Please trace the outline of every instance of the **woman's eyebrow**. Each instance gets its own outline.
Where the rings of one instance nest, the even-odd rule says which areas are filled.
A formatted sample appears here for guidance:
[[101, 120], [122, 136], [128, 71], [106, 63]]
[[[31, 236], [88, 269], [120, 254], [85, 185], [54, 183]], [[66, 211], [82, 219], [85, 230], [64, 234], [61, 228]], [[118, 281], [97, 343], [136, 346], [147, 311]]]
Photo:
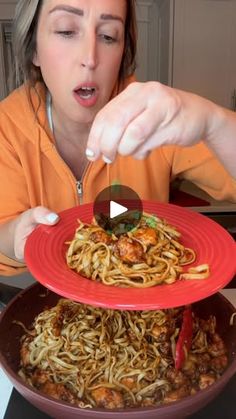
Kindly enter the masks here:
[[81, 9], [66, 5], [58, 5], [49, 11], [50, 14], [57, 11], [65, 11], [69, 13], [72, 13], [77, 15], [82, 16], [84, 15], [84, 11]]
[[[50, 14], [56, 11], [65, 11], [69, 13], [75, 14], [79, 16], [84, 16], [84, 11], [81, 9], [66, 5], [57, 5], [49, 12]], [[120, 16], [107, 13], [104, 13], [100, 15], [100, 19], [103, 20], [117, 20], [124, 24], [124, 21]]]
[[117, 20], [121, 22], [123, 24], [124, 24], [124, 20], [119, 16], [110, 14], [101, 14], [100, 17], [103, 20]]

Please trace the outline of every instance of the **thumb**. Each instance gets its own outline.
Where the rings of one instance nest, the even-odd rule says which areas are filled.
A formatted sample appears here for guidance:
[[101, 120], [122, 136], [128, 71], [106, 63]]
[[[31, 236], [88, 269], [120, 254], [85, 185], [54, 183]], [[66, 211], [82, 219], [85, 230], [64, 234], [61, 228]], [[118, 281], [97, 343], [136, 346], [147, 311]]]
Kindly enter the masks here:
[[15, 225], [14, 240], [14, 252], [17, 259], [23, 260], [25, 244], [28, 237], [36, 227], [39, 224], [52, 225], [56, 224], [59, 220], [59, 216], [46, 207], [39, 206], [32, 209], [27, 210], [26, 212], [22, 214]]
[[51, 211], [47, 208], [40, 206], [36, 207], [31, 211], [30, 217], [32, 219], [30, 220], [32, 224], [39, 224], [52, 225], [56, 224], [59, 220], [59, 216], [54, 212]]

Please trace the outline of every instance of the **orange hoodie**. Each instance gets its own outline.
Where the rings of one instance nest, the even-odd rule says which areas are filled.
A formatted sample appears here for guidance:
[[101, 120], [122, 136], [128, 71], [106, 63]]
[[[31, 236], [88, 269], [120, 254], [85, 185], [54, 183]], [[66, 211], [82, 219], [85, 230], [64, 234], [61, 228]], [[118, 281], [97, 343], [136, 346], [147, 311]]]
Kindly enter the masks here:
[[[118, 156], [112, 165], [108, 165], [101, 160], [89, 164], [82, 180], [83, 194], [79, 197], [78, 190], [78, 183], [70, 169], [57, 152], [53, 135], [49, 128], [46, 111], [46, 93], [43, 85], [37, 85], [38, 95], [33, 88], [30, 92], [30, 101], [27, 92], [27, 88], [23, 86], [16, 90], [0, 103], [0, 169], [1, 177], [0, 200], [0, 224], [12, 219], [27, 209], [40, 205], [46, 206], [56, 212], [72, 207], [81, 203], [92, 202], [101, 190], [115, 182], [128, 186], [135, 190], [141, 198], [168, 202], [170, 181], [177, 177], [185, 178], [193, 182], [216, 199], [223, 199], [236, 202], [236, 183], [203, 143], [187, 148], [173, 146], [161, 147], [153, 151], [147, 159], [139, 161], [129, 157]], [[0, 275], [10, 275], [22, 272], [24, 266], [0, 254]]]

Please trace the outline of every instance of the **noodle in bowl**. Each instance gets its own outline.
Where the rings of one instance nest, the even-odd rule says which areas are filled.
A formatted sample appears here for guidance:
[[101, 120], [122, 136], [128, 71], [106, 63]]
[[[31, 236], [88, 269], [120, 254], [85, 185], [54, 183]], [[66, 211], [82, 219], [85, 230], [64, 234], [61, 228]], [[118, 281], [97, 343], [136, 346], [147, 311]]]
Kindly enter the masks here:
[[213, 384], [209, 387], [196, 393], [195, 395], [186, 397], [176, 402], [154, 407], [140, 407], [115, 409], [111, 411], [97, 408], [87, 409], [77, 407], [62, 401], [56, 400], [49, 396], [33, 388], [23, 381], [18, 375], [20, 360], [20, 342], [21, 336], [26, 332], [15, 322], [20, 322], [24, 324], [27, 329], [32, 324], [34, 317], [46, 309], [56, 305], [60, 297], [37, 284], [23, 291], [12, 301], [1, 315], [0, 326], [0, 360], [3, 368], [19, 392], [28, 400], [37, 407], [55, 418], [65, 417], [69, 419], [77, 417], [82, 418], [144, 418], [153, 418], [157, 417], [166, 418], [181, 418], [193, 413], [202, 407], [218, 394], [236, 371], [236, 326], [230, 326], [229, 321], [234, 311], [232, 305], [222, 296], [218, 294], [193, 305], [194, 312], [201, 317], [206, 319], [211, 315], [216, 316], [217, 325], [219, 330], [219, 334], [223, 337], [228, 352], [229, 364], [226, 370], [220, 378]]

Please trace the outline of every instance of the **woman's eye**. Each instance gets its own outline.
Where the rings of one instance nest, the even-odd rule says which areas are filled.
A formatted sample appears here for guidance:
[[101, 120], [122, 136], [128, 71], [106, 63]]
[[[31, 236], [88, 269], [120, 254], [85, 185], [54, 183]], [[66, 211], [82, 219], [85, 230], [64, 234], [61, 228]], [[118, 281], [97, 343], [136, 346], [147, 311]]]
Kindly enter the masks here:
[[99, 35], [99, 37], [103, 40], [104, 40], [105, 43], [112, 43], [116, 42], [116, 38], [109, 35], [103, 34]]
[[75, 33], [74, 31], [68, 30], [64, 30], [62, 31], [56, 31], [55, 33], [63, 37], [67, 38], [71, 38]]

